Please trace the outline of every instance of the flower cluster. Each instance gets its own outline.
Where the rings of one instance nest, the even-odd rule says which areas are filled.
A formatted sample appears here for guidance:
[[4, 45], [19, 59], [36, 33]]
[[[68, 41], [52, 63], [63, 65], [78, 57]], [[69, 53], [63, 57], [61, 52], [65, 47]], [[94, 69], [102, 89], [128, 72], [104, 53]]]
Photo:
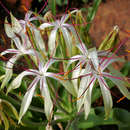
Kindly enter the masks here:
[[[27, 13], [24, 20], [17, 20], [11, 13], [11, 26], [8, 22], [6, 18], [5, 23], [5, 30], [7, 35], [12, 41], [14, 45], [14, 49], [8, 49], [1, 53], [2, 56], [8, 53], [13, 54], [12, 58], [10, 58], [6, 65], [6, 70], [5, 77], [2, 82], [1, 89], [7, 86], [7, 93], [14, 89], [19, 88], [21, 84], [24, 77], [27, 76], [32, 75], [34, 78], [27, 89], [22, 102], [19, 117], [19, 122], [28, 109], [34, 95], [37, 86], [40, 85], [40, 91], [44, 101], [44, 108], [45, 114], [48, 120], [52, 119], [53, 108], [53, 104], [52, 97], [50, 91], [50, 86], [47, 79], [51, 78], [61, 83], [70, 94], [77, 98], [77, 111], [79, 112], [84, 104], [85, 118], [87, 119], [91, 106], [91, 97], [93, 88], [96, 82], [99, 84], [103, 98], [105, 109], [106, 118], [108, 118], [110, 112], [112, 108], [112, 99], [110, 89], [106, 81], [107, 78], [112, 81], [119, 89], [124, 96], [130, 99], [130, 94], [127, 88], [129, 84], [125, 79], [123, 75], [112, 67], [111, 63], [118, 61], [124, 61], [115, 54], [109, 50], [97, 50], [95, 47], [87, 49], [86, 44], [82, 42], [82, 41], [75, 27], [70, 19], [70, 14], [73, 18], [73, 15], [79, 11], [75, 10], [67, 14], [63, 15], [60, 20], [54, 20], [52, 17], [52, 21], [48, 21], [44, 18], [39, 17], [41, 16], [36, 16], [33, 12], [29, 11]], [[35, 68], [29, 68], [21, 73], [9, 84], [13, 74], [13, 66], [20, 57], [28, 55], [36, 66]], [[63, 72], [54, 71], [53, 68], [54, 68], [53, 64], [57, 63], [63, 61]], [[47, 46], [43, 36], [45, 33], [49, 38]], [[77, 55], [72, 55], [72, 49], [76, 48], [78, 51]], [[37, 27], [33, 22], [34, 20], [41, 24]], [[114, 27], [114, 31], [118, 31], [118, 27]], [[46, 50], [48, 46], [48, 51]], [[34, 15], [33, 17], [30, 16]], [[68, 69], [73, 68], [70, 70]]]

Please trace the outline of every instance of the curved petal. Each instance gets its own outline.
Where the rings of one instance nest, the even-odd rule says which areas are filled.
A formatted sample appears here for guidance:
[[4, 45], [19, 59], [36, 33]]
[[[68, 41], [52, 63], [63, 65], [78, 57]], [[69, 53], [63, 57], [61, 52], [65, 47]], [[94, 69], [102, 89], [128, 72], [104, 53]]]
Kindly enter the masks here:
[[88, 89], [87, 91], [86, 89], [86, 93], [85, 96], [86, 94], [84, 101], [84, 105], [85, 115], [85, 119], [87, 119], [90, 112], [91, 106], [91, 101], [92, 91], [94, 84], [93, 86], [94, 82]]
[[71, 36], [69, 32], [65, 27], [61, 27], [61, 30], [66, 44], [67, 48], [69, 48], [69, 52], [71, 56], [72, 50], [72, 40]]
[[103, 77], [99, 77], [101, 78], [98, 78], [98, 80], [101, 90], [103, 97], [104, 104], [105, 110], [106, 120], [108, 118], [113, 105], [111, 94], [108, 86], [106, 82]]
[[16, 61], [21, 55], [15, 55], [7, 62], [6, 66], [6, 70], [5, 77], [2, 83], [1, 88], [2, 90], [4, 88], [7, 83], [8, 83], [12, 76], [13, 71], [12, 73], [13, 69], [12, 71], [13, 66]]
[[37, 50], [30, 49], [28, 50], [24, 50], [26, 51], [22, 53], [28, 55], [36, 56], [37, 52], [34, 52]]
[[98, 70], [99, 66], [99, 61], [97, 53], [96, 48], [91, 48], [93, 49], [89, 49], [89, 57], [91, 60], [95, 69]]
[[9, 54], [7, 53], [14, 54], [20, 53], [19, 52], [19, 50], [13, 49], [8, 49], [4, 51], [0, 54], [2, 55]]
[[13, 31], [10, 24], [7, 20], [7, 18], [5, 18], [5, 25], [4, 23], [5, 31], [6, 33], [9, 38], [12, 38], [16, 36]]
[[21, 107], [20, 109], [19, 120], [19, 124], [23, 116], [26, 112], [30, 104], [31, 104], [32, 98], [34, 94], [36, 87], [37, 84], [39, 80], [38, 78], [35, 78], [31, 84], [30, 84], [29, 88], [30, 88], [26, 93], [22, 101]]
[[35, 71], [33, 70], [28, 70], [26, 71], [25, 71], [20, 74], [14, 79], [10, 85], [7, 90], [7, 93], [11, 91], [13, 89], [19, 88], [21, 84], [23, 77], [27, 76], [28, 75], [36, 75]]
[[75, 69], [72, 73], [72, 78], [73, 80], [72, 81], [74, 87], [77, 94], [78, 94], [78, 78], [77, 79], [73, 79], [74, 78], [77, 76], [78, 77], [80, 76], [81, 69], [79, 68], [80, 69]]
[[101, 69], [102, 71], [106, 69], [108, 66], [114, 62], [118, 61], [123, 62], [124, 62], [124, 59], [119, 58], [115, 57], [116, 58], [112, 57], [108, 57], [108, 58], [104, 60], [100, 67], [101, 67]]
[[84, 43], [79, 43], [81, 44], [77, 44], [78, 49], [80, 50], [82, 54], [87, 55], [88, 53], [87, 49]]
[[46, 53], [45, 44], [41, 35], [40, 31], [36, 29], [33, 29], [34, 33], [34, 37], [35, 39], [36, 45], [38, 48], [39, 49], [43, 51], [43, 53], [47, 54]]
[[75, 39], [75, 44], [79, 44], [77, 43], [81, 42], [81, 39], [79, 39], [77, 33], [75, 29], [72, 25], [68, 24], [63, 24], [63, 26], [67, 28], [70, 32], [72, 32], [73, 35]]
[[68, 64], [66, 68], [68, 69], [68, 68], [73, 62], [83, 59], [85, 57], [82, 55], [77, 55], [72, 57], [69, 59], [69, 60]]
[[22, 29], [22, 27], [19, 22], [19, 20], [17, 20], [11, 13], [11, 17], [12, 29], [15, 33], [19, 33]]
[[46, 64], [44, 65], [43, 70], [45, 73], [51, 65], [58, 60], [55, 60], [51, 58], [50, 58]]
[[81, 108], [85, 101], [85, 108], [87, 103], [88, 107], [87, 106], [88, 112], [86, 110], [85, 113], [86, 111], [85, 115], [86, 119], [90, 110], [91, 102], [90, 103], [91, 99], [91, 95], [92, 89], [96, 80], [96, 78], [94, 77], [90, 78], [90, 76], [85, 76], [87, 77], [83, 77], [81, 80], [78, 93], [77, 108], [79, 112]]
[[25, 21], [29, 19], [30, 19], [30, 18], [33, 13], [32, 11], [28, 11], [25, 15]]
[[48, 27], [52, 27], [53, 25], [49, 23], [44, 23], [42, 24], [41, 24], [39, 28], [43, 30], [44, 29]]
[[45, 77], [41, 79], [40, 82], [40, 88], [41, 94], [44, 98], [44, 108], [45, 114], [48, 120], [50, 120], [52, 116], [53, 103], [52, 102], [49, 91], [47, 83]]
[[[116, 85], [119, 89], [122, 94], [129, 99], [130, 99], [130, 93], [127, 88], [128, 87], [130, 87], [130, 86], [129, 82], [128, 84], [127, 81], [120, 80], [109, 77], [106, 78], [109, 78], [115, 85], [116, 83]], [[125, 77], [121, 74], [121, 73], [116, 70], [111, 66], [108, 67], [110, 68], [108, 68], [112, 74], [112, 75], [117, 76], [123, 78]]]
[[70, 16], [74, 13], [78, 11], [76, 8], [75, 10], [74, 10], [70, 12], [68, 13], [70, 14], [67, 14], [63, 15], [61, 19], [61, 23], [65, 23]]
[[39, 20], [38, 19], [36, 16], [29, 19], [30, 22], [35, 20]]
[[[49, 35], [48, 48], [49, 46], [50, 54], [51, 54], [55, 55], [56, 45], [55, 44], [56, 40], [57, 28], [54, 28], [51, 32], [50, 37]], [[53, 54], [53, 52], [54, 52], [54, 53]]]

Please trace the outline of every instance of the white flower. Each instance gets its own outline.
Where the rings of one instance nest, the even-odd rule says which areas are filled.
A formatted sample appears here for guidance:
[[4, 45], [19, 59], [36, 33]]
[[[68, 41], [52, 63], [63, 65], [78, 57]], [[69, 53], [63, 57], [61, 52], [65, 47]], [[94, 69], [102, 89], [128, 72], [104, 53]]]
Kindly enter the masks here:
[[20, 38], [14, 33], [18, 33], [18, 30], [16, 29], [17, 27], [21, 28], [18, 21], [12, 16], [11, 15], [12, 21], [12, 28], [11, 26], [8, 22], [6, 18], [5, 23], [5, 30], [8, 37], [11, 38], [14, 43], [16, 47], [16, 49], [8, 49], [1, 53], [2, 56], [9, 53], [12, 54], [10, 53], [14, 54], [12, 58], [10, 58], [6, 65], [6, 70], [5, 77], [2, 83], [1, 88], [2, 89], [8, 82], [11, 79], [12, 75], [12, 70], [13, 66], [16, 61], [17, 60], [23, 55], [27, 54], [28, 55], [35, 55], [35, 53], [33, 49], [31, 48], [31, 44], [28, 37], [25, 33], [21, 32], [19, 32], [19, 36], [21, 37], [21, 41]]
[[28, 26], [30, 28], [36, 28], [34, 24], [31, 23], [32, 21], [37, 20], [41, 17], [37, 16], [35, 16], [31, 17], [33, 13], [32, 11], [27, 11], [27, 14], [26, 12], [24, 20], [19, 20], [19, 24], [20, 23], [22, 27], [24, 32], [26, 32], [26, 26]]
[[[119, 58], [118, 58], [113, 55], [112, 56], [114, 57], [108, 57], [107, 59], [103, 59], [99, 60], [98, 55], [96, 49], [91, 49], [91, 52], [89, 52], [89, 56], [91, 60], [90, 62], [93, 64], [86, 64], [85, 69], [82, 70], [82, 74], [80, 74], [81, 79], [78, 92], [78, 94], [77, 107], [79, 112], [81, 108], [84, 103], [85, 116], [86, 120], [90, 111], [91, 103], [91, 98], [92, 90], [94, 86], [96, 80], [98, 80], [101, 90], [103, 97], [104, 104], [105, 106], [105, 111], [106, 117], [107, 119], [109, 115], [112, 107], [112, 100], [110, 91], [109, 87], [106, 82], [104, 78], [105, 77], [110, 79], [114, 83], [115, 83], [122, 93], [129, 99], [130, 99], [130, 94], [127, 89], [125, 85], [125, 81], [123, 81], [123, 77], [120, 75], [113, 74], [106, 72], [103, 71], [112, 63], [119, 60]], [[108, 67], [114, 72], [116, 72], [112, 70], [111, 67]], [[120, 76], [122, 77], [117, 77]]]
[[[68, 49], [69, 47], [69, 51], [71, 55], [72, 43], [72, 41], [70, 33], [71, 31], [72, 33], [76, 39], [77, 37], [74, 27], [72, 25], [65, 23], [68, 18], [69, 18], [69, 14], [65, 14], [67, 15], [63, 15], [61, 18], [61, 20], [56, 20], [55, 22], [49, 23], [45, 23], [41, 24], [39, 28], [43, 30], [44, 29], [50, 27], [54, 27], [54, 28], [51, 32], [49, 37], [49, 41], [48, 44], [51, 55], [54, 51], [54, 54], [55, 54], [56, 44], [55, 46], [56, 39], [56, 35], [59, 29], [62, 33], [67, 47]], [[71, 14], [77, 11], [78, 10], [75, 10], [71, 12]]]
[[27, 110], [32, 100], [32, 98], [34, 94], [36, 87], [38, 83], [39, 81], [40, 83], [40, 91], [43, 98], [44, 96], [44, 109], [46, 116], [48, 120], [52, 118], [51, 117], [53, 105], [49, 91], [48, 86], [46, 79], [46, 77], [49, 77], [58, 80], [70, 93], [74, 95], [76, 93], [74, 93], [72, 84], [69, 83], [69, 81], [61, 81], [62, 77], [57, 74], [49, 72], [47, 72], [48, 68], [56, 61], [52, 59], [51, 59], [45, 64], [40, 61], [38, 70], [33, 69], [29, 69], [23, 72], [16, 77], [12, 82], [8, 88], [7, 91], [8, 92], [19, 87], [20, 87], [23, 77], [29, 75], [34, 75], [35, 77], [31, 84], [30, 84], [26, 93], [23, 99], [20, 111], [19, 120], [19, 122]]

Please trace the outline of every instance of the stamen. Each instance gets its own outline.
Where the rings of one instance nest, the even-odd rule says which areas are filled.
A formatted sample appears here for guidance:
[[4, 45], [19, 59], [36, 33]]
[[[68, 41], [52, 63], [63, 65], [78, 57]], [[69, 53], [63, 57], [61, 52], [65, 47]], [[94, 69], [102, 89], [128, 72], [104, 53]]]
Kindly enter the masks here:
[[118, 100], [117, 103], [121, 102], [123, 100], [127, 97], [124, 96]]
[[36, 96], [41, 98], [44, 99], [44, 97], [42, 95], [38, 94], [36, 94]]
[[82, 98], [84, 94], [90, 86], [93, 81], [94, 83], [95, 77], [93, 77], [88, 86], [81, 95], [82, 96], [80, 96], [72, 101], [73, 102], [74, 102], [81, 99]]
[[10, 11], [5, 7], [1, 1], [0, 0], [0, 4], [9, 15], [10, 15]]
[[25, 12], [28, 12], [28, 10], [25, 6], [25, 5], [20, 6], [23, 8]]
[[48, 0], [47, 1], [45, 0], [44, 1], [45, 3], [38, 13], [39, 14], [42, 12], [47, 5], [48, 3]]

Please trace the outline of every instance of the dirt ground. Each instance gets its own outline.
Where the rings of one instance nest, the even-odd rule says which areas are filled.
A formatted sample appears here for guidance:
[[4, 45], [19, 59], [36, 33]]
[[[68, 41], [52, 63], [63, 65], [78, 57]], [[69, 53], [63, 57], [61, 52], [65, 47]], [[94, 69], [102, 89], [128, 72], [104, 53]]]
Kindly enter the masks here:
[[[121, 40], [126, 37], [130, 37], [130, 0], [106, 0], [106, 3], [101, 3], [101, 5], [100, 5], [95, 18], [92, 25], [90, 32], [90, 33], [96, 44], [98, 46], [108, 33], [112, 30], [115, 25], [118, 25], [120, 29], [120, 38]], [[130, 50], [130, 42], [129, 40], [126, 44], [126, 49], [129, 50]], [[123, 32], [122, 30], [129, 31], [129, 34]], [[130, 62], [130, 52], [128, 55], [128, 59]]]

